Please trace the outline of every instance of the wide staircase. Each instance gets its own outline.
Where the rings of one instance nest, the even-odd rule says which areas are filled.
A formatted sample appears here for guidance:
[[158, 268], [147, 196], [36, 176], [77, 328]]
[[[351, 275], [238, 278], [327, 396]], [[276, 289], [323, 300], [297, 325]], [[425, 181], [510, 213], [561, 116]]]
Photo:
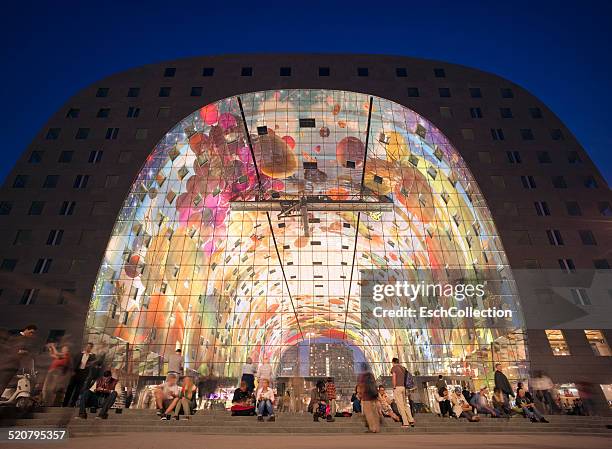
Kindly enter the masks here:
[[[58, 428], [67, 428], [71, 437], [120, 434], [135, 432], [188, 432], [200, 434], [219, 434], [228, 435], [237, 434], [238, 428], [241, 434], [267, 433], [272, 434], [357, 434], [366, 431], [362, 418], [358, 416], [347, 418], [336, 418], [335, 422], [313, 422], [312, 415], [283, 413], [277, 415], [275, 422], [258, 422], [255, 417], [232, 417], [227, 411], [200, 411], [188, 420], [161, 421], [155, 414], [154, 410], [126, 409], [120, 415], [111, 411], [107, 420], [95, 419], [95, 414], [90, 414], [87, 420], [73, 419], [76, 413], [75, 409], [47, 408], [35, 412], [25, 418], [18, 419], [0, 418], [0, 427]], [[612, 437], [612, 431], [605, 426], [612, 424], [612, 418], [600, 417], [556, 416], [547, 417], [551, 423], [532, 423], [518, 415], [508, 419], [495, 419], [488, 417], [482, 417], [480, 422], [470, 423], [462, 419], [441, 418], [431, 414], [416, 414], [417, 424], [414, 428], [405, 429], [389, 419], [385, 419], [382, 428], [382, 432], [391, 434], [404, 433], [425, 433], [438, 434], [464, 432], [475, 433], [505, 433], [518, 434], [541, 433], [583, 434], [608, 436]]]

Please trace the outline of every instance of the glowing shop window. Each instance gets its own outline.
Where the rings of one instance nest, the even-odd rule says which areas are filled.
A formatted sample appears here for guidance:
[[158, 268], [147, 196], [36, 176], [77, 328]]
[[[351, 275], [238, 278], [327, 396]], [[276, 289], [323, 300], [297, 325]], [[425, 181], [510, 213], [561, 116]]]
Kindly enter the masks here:
[[584, 330], [587, 339], [593, 351], [596, 356], [612, 356], [612, 352], [604, 336], [602, 331], [598, 330]]
[[568, 346], [561, 330], [545, 330], [552, 351], [555, 356], [566, 356], [570, 355], [569, 347]]

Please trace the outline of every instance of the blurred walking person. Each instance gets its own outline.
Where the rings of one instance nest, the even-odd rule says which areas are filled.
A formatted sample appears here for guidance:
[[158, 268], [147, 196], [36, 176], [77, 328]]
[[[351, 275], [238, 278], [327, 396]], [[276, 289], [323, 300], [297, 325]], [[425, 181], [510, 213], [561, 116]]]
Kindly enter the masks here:
[[363, 365], [364, 371], [359, 375], [358, 392], [361, 398], [361, 407], [370, 433], [378, 433], [380, 430], [380, 425], [381, 417], [378, 408], [378, 389], [376, 383], [375, 377], [366, 364]]
[[68, 345], [62, 345], [60, 350], [58, 351], [54, 343], [47, 344], [52, 360], [46, 375], [42, 390], [42, 400], [45, 406], [54, 406], [57, 393], [60, 387], [63, 386], [71, 366], [71, 360], [70, 349]]

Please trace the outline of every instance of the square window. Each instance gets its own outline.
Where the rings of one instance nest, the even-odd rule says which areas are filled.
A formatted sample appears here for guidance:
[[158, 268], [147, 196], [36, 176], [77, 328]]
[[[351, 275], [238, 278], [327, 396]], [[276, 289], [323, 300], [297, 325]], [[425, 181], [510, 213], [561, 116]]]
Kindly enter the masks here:
[[251, 67], [242, 67], [241, 70], [241, 76], [247, 76], [249, 77], [253, 75], [253, 68]]
[[474, 133], [473, 129], [469, 128], [467, 129], [461, 129], [461, 133], [464, 140], [474, 140]]
[[79, 128], [76, 133], [75, 135], [75, 139], [79, 140], [83, 140], [87, 139], [89, 134], [90, 130], [89, 128]]
[[418, 97], [420, 96], [419, 89], [416, 87], [408, 87], [407, 90], [408, 97]]
[[532, 130], [530, 129], [520, 129], [520, 133], [522, 140], [523, 140], [527, 141], [534, 140], [534, 135]]
[[564, 204], [566, 205], [567, 214], [570, 216], [581, 216], [582, 214], [581, 209], [578, 202], [574, 201], [568, 201]]
[[165, 68], [164, 73], [164, 77], [174, 77], [176, 73], [176, 68], [172, 67], [167, 67], [169, 68]]
[[514, 96], [512, 89], [508, 88], [502, 88], [500, 89], [501, 93], [501, 97], [506, 99], [513, 98]]
[[108, 96], [109, 92], [109, 88], [98, 88], [96, 92], [96, 97], [101, 98], [109, 97]]
[[444, 78], [446, 77], [445, 73], [445, 69], [441, 68], [434, 68], [433, 70], [435, 78]]
[[438, 89], [439, 93], [439, 96], [442, 98], [446, 98], [451, 97], [451, 93], [449, 88], [444, 87]]
[[110, 108], [102, 108], [98, 110], [96, 117], [99, 118], [108, 118], [110, 114]]
[[28, 215], [41, 215], [43, 211], [45, 203], [44, 201], [33, 201], [30, 206], [29, 210], [28, 211]]
[[594, 177], [592, 176], [587, 176], [583, 178], [583, 186], [589, 189], [594, 189], [598, 188], [598, 184]]
[[291, 67], [281, 67], [279, 71], [279, 75], [282, 76], [291, 76]]
[[212, 77], [214, 74], [214, 68], [212, 67], [204, 67], [202, 71], [202, 76], [205, 77]]
[[44, 153], [43, 151], [32, 151], [29, 158], [28, 159], [28, 163], [33, 164], [37, 164], [41, 162], [42, 161], [42, 157]]
[[578, 164], [582, 163], [582, 160], [578, 152], [576, 151], [571, 151], [569, 152], [568, 153], [568, 163], [571, 164]]
[[439, 108], [440, 112], [440, 116], [443, 118], [452, 118], [452, 111], [451, 107], [448, 107], [444, 106]]
[[535, 119], [539, 119], [543, 117], [541, 109], [537, 107], [531, 107], [533, 108], [529, 108], [529, 114], [531, 118]]
[[148, 134], [148, 129], [142, 128], [138, 128], [140, 129], [136, 129], [135, 135], [135, 139], [138, 140], [144, 140], [147, 138]]
[[132, 153], [129, 151], [123, 151], [119, 153], [118, 163], [123, 164], [128, 163], [131, 161]]
[[470, 116], [473, 118], [481, 118], [483, 117], [481, 108], [479, 107], [474, 107], [470, 108]]
[[203, 93], [203, 87], [191, 87], [191, 89], [190, 96], [195, 97], [201, 97]]
[[591, 246], [593, 245], [597, 245], [596, 240], [592, 231], [588, 230], [578, 230], [579, 234], [582, 244]]
[[476, 87], [474, 88], [469, 88], [469, 91], [471, 98], [482, 98], [482, 93], [480, 88]]
[[0, 264], [0, 271], [5, 272], [10, 272], [14, 271], [15, 268], [17, 263], [17, 259], [3, 259], [1, 263]]
[[47, 175], [43, 183], [43, 188], [54, 188], [57, 186], [59, 179], [59, 175]]
[[66, 150], [60, 153], [58, 160], [59, 163], [67, 163], [71, 162], [74, 154], [74, 151]]
[[513, 118], [512, 110], [509, 108], [500, 108], [500, 112], [501, 118]]
[[560, 129], [553, 129], [550, 131], [551, 139], [557, 141], [564, 140], [564, 136], [562, 130]]
[[561, 330], [545, 330], [546, 335], [551, 349], [554, 356], [567, 356], [571, 355], [570, 351], [564, 336]]
[[0, 201], [0, 215], [9, 215], [12, 209], [13, 205], [13, 203], [9, 201]]
[[140, 88], [138, 87], [132, 87], [128, 89], [127, 97], [134, 98], [138, 97], [140, 93]]
[[160, 97], [169, 97], [171, 92], [171, 87], [167, 87], [160, 87], [158, 95]]
[[539, 163], [551, 163], [552, 161], [550, 155], [548, 151], [538, 151], [537, 154], [537, 159]]
[[558, 188], [567, 188], [568, 186], [566, 181], [564, 177], [562, 176], [554, 176], [553, 178], [552, 176], [552, 181], [553, 187]]
[[367, 77], [369, 74], [369, 69], [366, 67], [358, 67], [357, 70], [357, 75], [360, 77]]
[[61, 128], [50, 128], [47, 133], [45, 138], [47, 139], [45, 140], [57, 140], [59, 137], [61, 130]]
[[300, 118], [299, 121], [299, 127], [302, 128], [312, 128], [316, 127], [316, 122], [314, 118]]
[[169, 117], [170, 113], [170, 107], [160, 107], [158, 110], [157, 117], [160, 118], [165, 118]]
[[14, 180], [13, 184], [13, 188], [25, 188], [27, 184], [28, 180], [28, 175], [17, 175]]
[[490, 164], [491, 162], [491, 156], [490, 152], [486, 151], [479, 151], [478, 154], [478, 158], [480, 162], [486, 164]]
[[328, 67], [319, 67], [318, 71], [319, 75], [319, 76], [323, 76], [325, 77], [330, 76], [330, 68]]
[[402, 67], [398, 67], [397, 69], [396, 67], [396, 76], [399, 77], [407, 77], [407, 69]]
[[605, 201], [598, 203], [598, 208], [600, 215], [609, 217], [612, 216], [612, 206], [609, 202]]
[[138, 117], [140, 112], [140, 108], [138, 107], [132, 107], [132, 106], [128, 108], [127, 115], [128, 118], [134, 118]]
[[80, 113], [80, 109], [76, 108], [70, 108], [67, 113], [66, 116], [66, 118], [78, 118], [78, 117]]
[[92, 163], [96, 164], [100, 162], [102, 158], [103, 152], [102, 150], [95, 150], [91, 151], [89, 156], [88, 163]]
[[491, 136], [494, 141], [505, 140], [505, 135], [504, 137], [503, 129], [500, 128], [496, 129], [492, 129], [494, 128], [490, 129], [491, 135]]
[[106, 134], [105, 135], [105, 139], [108, 140], [116, 140], [118, 136], [119, 128], [107, 128]]
[[597, 269], [605, 269], [607, 270], [611, 268], [610, 265], [610, 264], [607, 259], [595, 259], [593, 260], [594, 268]]

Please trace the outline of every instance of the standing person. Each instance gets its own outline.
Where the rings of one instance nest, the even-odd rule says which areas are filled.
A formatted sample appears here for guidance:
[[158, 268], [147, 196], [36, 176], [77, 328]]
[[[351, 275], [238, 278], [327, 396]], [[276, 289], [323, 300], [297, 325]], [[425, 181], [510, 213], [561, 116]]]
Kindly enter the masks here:
[[368, 366], [364, 364], [364, 371], [360, 374], [359, 378], [358, 393], [361, 398], [361, 407], [370, 433], [378, 433], [380, 430], [380, 416], [378, 410], [378, 391], [374, 375], [370, 370]]
[[495, 373], [494, 378], [495, 388], [499, 388], [503, 394], [506, 402], [509, 403], [509, 396], [515, 397], [509, 381], [506, 375], [502, 371], [502, 363], [495, 363]]
[[244, 381], [247, 386], [247, 390], [252, 393], [255, 388], [255, 375], [257, 372], [257, 366], [253, 362], [251, 357], [247, 357], [246, 362], [242, 367], [242, 371], [241, 382]]
[[264, 356], [262, 363], [258, 366], [256, 375], [258, 383], [258, 387], [260, 386], [262, 381], [266, 378], [269, 382], [269, 384], [272, 384], [273, 370], [268, 357]]
[[[439, 392], [443, 389], [443, 388], [447, 388], [447, 384], [441, 373], [438, 377], [438, 379], [435, 384], [436, 390]], [[441, 396], [440, 392], [439, 394]]]
[[337, 405], [336, 401], [337, 397], [336, 387], [334, 382], [332, 378], [328, 378], [326, 384], [325, 383], [326, 394], [330, 410], [327, 416], [327, 421], [331, 422], [335, 421], [335, 416], [337, 409]]
[[182, 351], [179, 347], [174, 353], [168, 356], [168, 373], [175, 373], [180, 376], [183, 372], [183, 362]]
[[274, 393], [267, 378], [262, 378], [261, 383], [258, 388], [256, 396], [257, 400], [257, 421], [263, 421], [263, 414], [267, 411], [269, 417], [268, 421], [275, 422], [274, 409], [273, 405], [275, 400]]
[[55, 397], [57, 393], [59, 386], [63, 384], [65, 378], [70, 368], [71, 360], [69, 345], [62, 345], [62, 346], [59, 352], [54, 343], [47, 344], [52, 360], [46, 375], [42, 390], [42, 402], [47, 406], [53, 406], [55, 401]]
[[93, 348], [93, 343], [89, 342], [86, 345], [84, 350], [74, 357], [73, 364], [72, 363], [74, 370], [66, 390], [63, 402], [63, 407], [74, 407], [83, 389], [90, 386], [85, 384], [85, 383], [90, 373], [90, 371], [96, 359], [96, 355], [92, 352]]
[[183, 380], [183, 384], [179, 391], [178, 400], [173, 412], [173, 415], [177, 421], [181, 412], [182, 411], [187, 419], [189, 418], [196, 407], [196, 394], [197, 388], [190, 376], [186, 376]]
[[0, 395], [2, 394], [15, 375], [19, 371], [22, 362], [31, 352], [31, 346], [38, 329], [36, 325], [31, 324], [26, 326], [23, 330], [16, 335], [7, 337], [3, 343], [0, 358]]
[[407, 369], [400, 364], [398, 358], [393, 358], [392, 361], [393, 366], [391, 370], [392, 378], [392, 382], [394, 394], [394, 398], [398, 408], [402, 422], [402, 427], [414, 427], [415, 421], [413, 417], [409, 406], [407, 406], [406, 389], [405, 385], [406, 383], [406, 377], [408, 373]]
[[98, 378], [90, 388], [85, 390], [81, 396], [79, 407], [79, 415], [74, 418], [83, 419], [87, 419], [86, 407], [90, 406], [101, 407], [97, 418], [104, 419], [108, 419], [108, 411], [114, 403], [118, 395], [122, 393], [122, 388], [118, 382], [117, 378], [113, 376], [109, 369], [103, 373], [102, 377]]
[[293, 376], [290, 382], [291, 388], [291, 411], [295, 413], [303, 413], [303, 405], [304, 385], [304, 381], [302, 377]]

